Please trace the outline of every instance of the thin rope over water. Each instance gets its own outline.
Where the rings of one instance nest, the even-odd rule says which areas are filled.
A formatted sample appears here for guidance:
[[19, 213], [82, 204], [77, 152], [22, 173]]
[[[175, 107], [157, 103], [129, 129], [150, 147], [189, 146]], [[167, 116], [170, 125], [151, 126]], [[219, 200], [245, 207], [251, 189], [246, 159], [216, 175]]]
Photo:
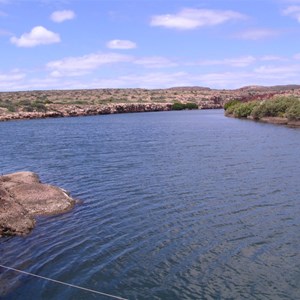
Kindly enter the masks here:
[[0, 267], [10, 270], [11, 270], [28, 275], [39, 278], [49, 281], [57, 283], [71, 287], [79, 289], [86, 291], [104, 296], [106, 296], [114, 299], [123, 300], [129, 300], [127, 299], [109, 294], [94, 290], [71, 284], [57, 280], [38, 275], [28, 272], [17, 269], [10, 267], [5, 266], [0, 264]]

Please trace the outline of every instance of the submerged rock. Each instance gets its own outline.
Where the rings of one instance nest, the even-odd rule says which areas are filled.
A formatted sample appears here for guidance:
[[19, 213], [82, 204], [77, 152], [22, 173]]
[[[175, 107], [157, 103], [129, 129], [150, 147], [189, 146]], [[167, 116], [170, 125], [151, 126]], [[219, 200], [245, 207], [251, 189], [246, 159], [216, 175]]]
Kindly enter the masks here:
[[24, 235], [29, 233], [35, 226], [35, 216], [57, 214], [65, 212], [69, 210], [74, 206], [75, 200], [70, 197], [65, 190], [51, 185], [41, 183], [37, 174], [30, 172], [19, 172], [16, 173], [0, 176], [0, 236], [19, 235]]

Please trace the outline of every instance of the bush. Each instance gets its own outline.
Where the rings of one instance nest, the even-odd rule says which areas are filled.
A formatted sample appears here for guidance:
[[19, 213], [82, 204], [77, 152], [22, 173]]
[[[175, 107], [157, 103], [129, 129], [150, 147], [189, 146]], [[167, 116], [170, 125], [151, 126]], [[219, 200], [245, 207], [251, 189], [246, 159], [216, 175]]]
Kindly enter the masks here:
[[239, 102], [237, 102], [227, 107], [225, 111], [225, 115], [234, 115], [235, 108], [236, 109], [243, 103]]
[[178, 102], [175, 102], [172, 106], [172, 110], [179, 110], [190, 109], [188, 110], [194, 109], [198, 109], [198, 105], [194, 103], [188, 103], [186, 104]]
[[241, 118], [245, 118], [251, 115], [252, 112], [254, 108], [255, 107], [257, 106], [257, 102], [249, 102], [245, 103], [242, 103], [234, 106], [234, 108], [233, 113], [235, 117]]
[[195, 103], [188, 103], [185, 105], [185, 109], [191, 110], [194, 109], [198, 109], [198, 105]]
[[289, 109], [291, 107], [296, 103], [300, 102], [297, 98], [293, 97], [277, 97], [276, 99], [272, 100], [264, 101], [258, 105], [254, 108], [251, 114], [254, 119], [259, 119], [263, 117], [285, 117], [286, 113]]
[[224, 109], [225, 111], [229, 109], [227, 108], [229, 108], [237, 104], [238, 104], [242, 103], [238, 100], [232, 100], [228, 101], [226, 104], [225, 102]]
[[23, 111], [28, 112], [33, 112], [34, 110], [32, 106], [31, 105], [27, 105], [23, 107]]
[[11, 101], [7, 100], [3, 101], [0, 101], [0, 107], [6, 108], [9, 112], [16, 112], [17, 110], [15, 106]]
[[251, 115], [254, 119], [258, 120], [259, 119], [263, 116], [264, 111], [264, 107], [261, 106], [264, 106], [264, 103], [258, 103], [258, 105], [254, 107], [251, 113]]
[[20, 106], [30, 106], [31, 105], [31, 101], [29, 100], [22, 100], [18, 102], [17, 105]]
[[47, 110], [46, 106], [42, 103], [38, 101], [36, 101], [32, 103], [31, 106], [33, 109], [34, 110], [39, 112], [43, 112], [47, 111]]
[[289, 121], [299, 121], [300, 119], [300, 100], [297, 100], [299, 101], [293, 103], [287, 110], [286, 113], [286, 117], [287, 117]]
[[184, 108], [184, 104], [183, 103], [179, 103], [177, 102], [172, 105], [172, 110], [183, 110]]
[[12, 104], [8, 104], [6, 107], [9, 112], [16, 112], [17, 110], [15, 106], [13, 105], [15, 104], [10, 103]]

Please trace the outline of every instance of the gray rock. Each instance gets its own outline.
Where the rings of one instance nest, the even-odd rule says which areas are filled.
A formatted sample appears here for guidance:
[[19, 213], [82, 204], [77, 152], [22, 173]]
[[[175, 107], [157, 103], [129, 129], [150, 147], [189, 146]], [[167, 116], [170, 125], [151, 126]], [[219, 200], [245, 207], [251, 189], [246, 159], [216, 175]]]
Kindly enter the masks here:
[[35, 221], [34, 217], [40, 215], [49, 215], [62, 213], [68, 211], [74, 207], [75, 200], [70, 197], [65, 190], [51, 185], [41, 183], [37, 174], [30, 172], [19, 172], [16, 173], [0, 176], [0, 236], [17, 235], [24, 235], [29, 233], [35, 226]]

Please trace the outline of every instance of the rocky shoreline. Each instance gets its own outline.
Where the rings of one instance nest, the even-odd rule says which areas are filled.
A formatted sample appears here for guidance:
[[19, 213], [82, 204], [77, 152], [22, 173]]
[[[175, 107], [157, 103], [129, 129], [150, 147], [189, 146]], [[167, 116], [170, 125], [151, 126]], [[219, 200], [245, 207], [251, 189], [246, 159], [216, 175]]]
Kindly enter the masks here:
[[245, 118], [238, 118], [231, 114], [225, 114], [226, 117], [241, 119], [251, 120], [257, 122], [267, 123], [277, 125], [285, 125], [289, 127], [298, 128], [300, 128], [300, 121], [289, 121], [287, 118], [283, 117], [263, 117], [259, 119], [254, 119], [253, 117], [249, 116]]
[[[7, 113], [0, 115], [0, 121], [18, 120], [25, 119], [57, 118], [64, 117], [88, 116], [97, 115], [117, 114], [122, 113], [152, 112], [163, 111], [171, 111], [172, 109], [173, 103], [121, 103], [119, 104], [95, 105], [65, 105], [53, 104], [47, 106], [47, 111], [43, 112], [34, 111], [32, 112], [21, 111], [17, 112]], [[221, 104], [206, 102], [199, 106], [198, 105], [198, 109], [219, 109], [223, 107]]]
[[0, 121], [4, 121], [24, 119], [34, 119], [49, 118], [68, 117], [83, 116], [100, 115], [109, 114], [124, 113], [143, 112], [162, 111], [166, 111], [171, 110], [172, 104], [170, 103], [161, 103], [163, 104], [149, 103], [142, 104], [136, 103], [132, 103], [128, 104], [121, 104], [99, 105], [66, 105], [52, 104], [47, 107], [47, 111], [43, 112], [34, 111], [30, 112], [20, 111], [7, 114], [0, 115]]
[[35, 216], [60, 214], [68, 211], [72, 209], [75, 203], [75, 200], [71, 198], [67, 192], [60, 188], [46, 184], [41, 183], [37, 174], [30, 172], [19, 172], [0, 176], [0, 237], [7, 236], [22, 236], [28, 234], [36, 225]]
[[[300, 127], [300, 121], [290, 121], [286, 118], [282, 117], [264, 117], [258, 120], [259, 121], [265, 123], [275, 124], [280, 125], [287, 125], [289, 127]], [[247, 119], [253, 120], [253, 118], [249, 118]]]

